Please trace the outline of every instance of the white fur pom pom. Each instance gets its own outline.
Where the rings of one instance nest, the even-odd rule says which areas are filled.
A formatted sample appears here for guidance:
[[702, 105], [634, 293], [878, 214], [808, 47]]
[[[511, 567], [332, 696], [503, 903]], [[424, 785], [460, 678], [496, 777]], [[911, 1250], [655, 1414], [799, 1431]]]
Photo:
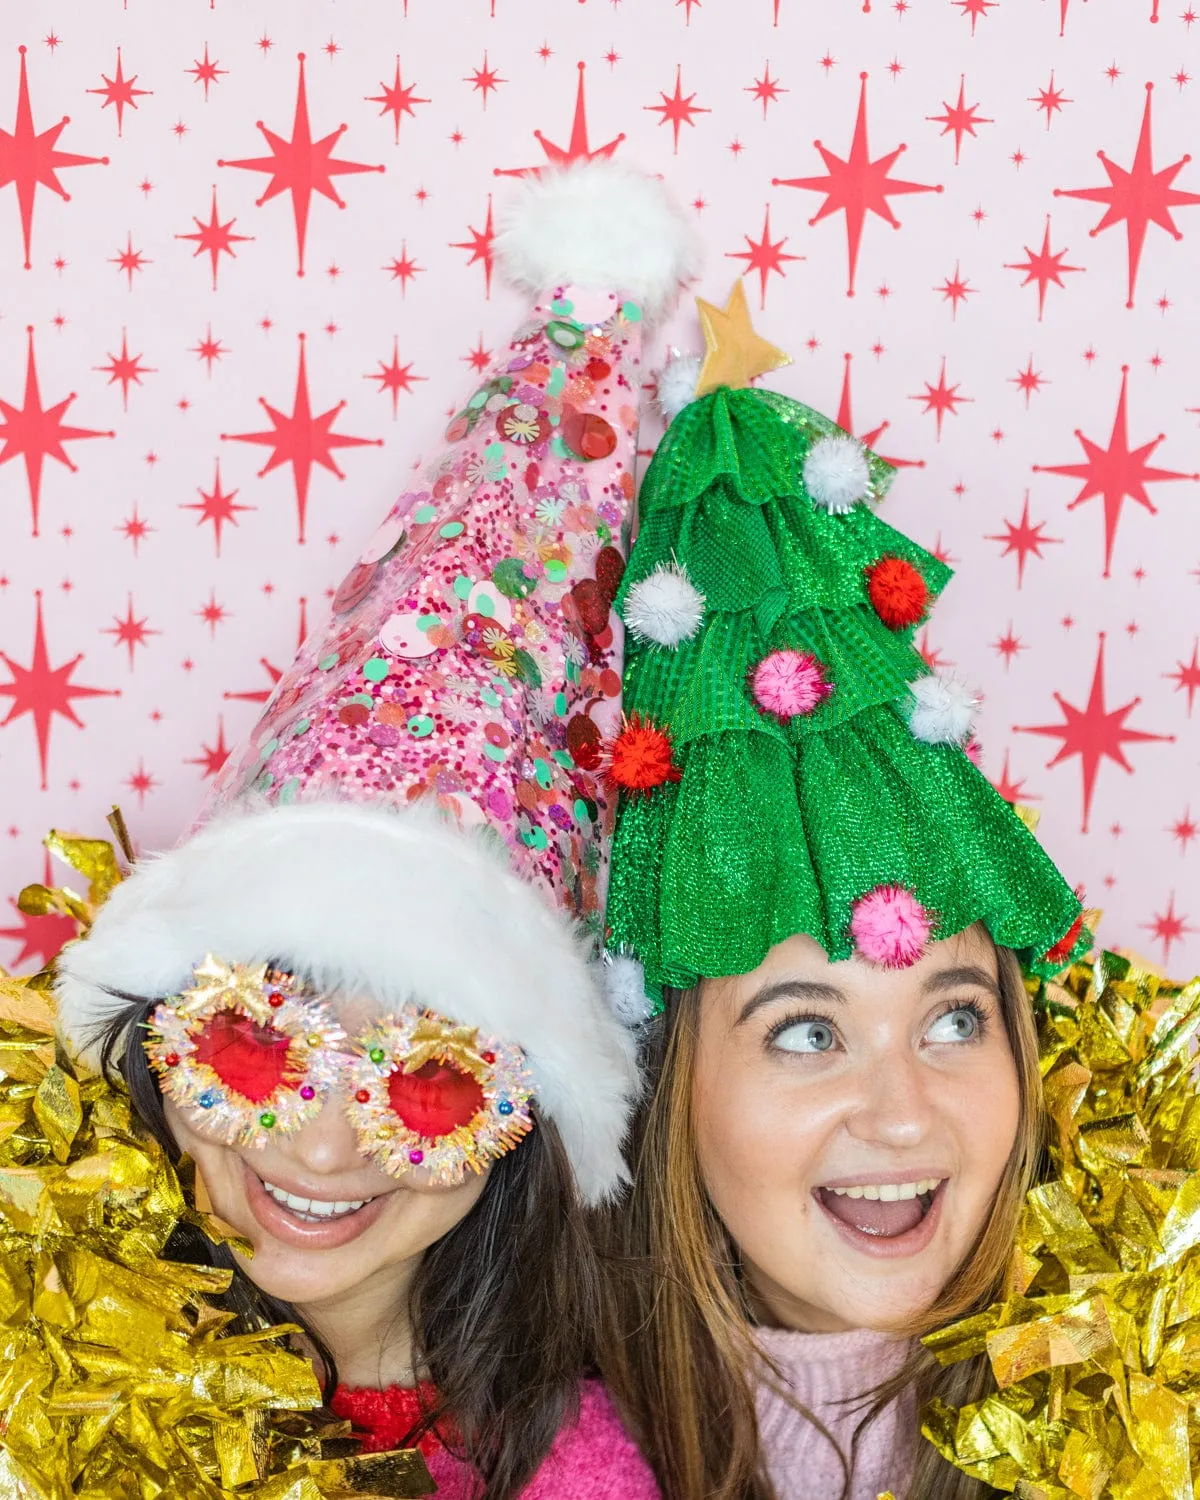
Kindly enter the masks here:
[[608, 1004], [618, 1020], [630, 1028], [648, 1019], [651, 1013], [651, 1003], [646, 994], [644, 968], [640, 961], [630, 955], [605, 953], [603, 960], [603, 987]]
[[695, 390], [703, 360], [698, 354], [678, 354], [673, 356], [657, 374], [657, 403], [668, 423], [696, 399]]
[[804, 482], [814, 503], [834, 514], [846, 513], [870, 494], [871, 476], [867, 456], [862, 444], [851, 436], [826, 436], [814, 443], [806, 456], [803, 469]]
[[911, 698], [908, 715], [908, 724], [914, 738], [929, 744], [965, 744], [972, 732], [974, 713], [978, 705], [978, 698], [965, 684], [956, 679], [928, 675], [908, 685]]
[[672, 648], [693, 637], [703, 620], [705, 599], [679, 564], [661, 565], [629, 589], [622, 614], [626, 625], [635, 638]]
[[526, 177], [514, 197], [501, 207], [495, 249], [501, 267], [513, 284], [533, 293], [566, 284], [622, 292], [638, 300], [649, 318], [659, 314], [681, 286], [698, 272], [700, 257], [695, 227], [674, 202], [662, 182], [615, 160], [596, 159]]

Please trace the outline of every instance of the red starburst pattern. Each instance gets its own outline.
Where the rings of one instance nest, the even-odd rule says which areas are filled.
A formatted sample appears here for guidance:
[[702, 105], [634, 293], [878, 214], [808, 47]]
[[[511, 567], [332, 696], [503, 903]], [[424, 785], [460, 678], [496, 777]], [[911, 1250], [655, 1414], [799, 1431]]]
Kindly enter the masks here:
[[960, 404], [972, 402], [975, 398], [959, 395], [960, 383], [948, 384], [946, 378], [946, 358], [943, 356], [937, 385], [925, 382], [925, 391], [921, 394], [910, 396], [910, 400], [923, 402], [922, 410], [926, 413], [934, 412], [937, 426], [937, 439], [941, 441], [944, 417], [948, 414], [954, 416], [958, 414], [957, 409]]
[[953, 4], [957, 6], [964, 17], [969, 17], [971, 24], [971, 34], [975, 34], [976, 26], [979, 19], [986, 17], [990, 10], [997, 7], [999, 0], [952, 0]]
[[197, 486], [200, 501], [181, 504], [180, 508], [198, 512], [198, 525], [212, 523], [216, 556], [221, 554], [222, 528], [225, 524], [236, 525], [238, 513], [250, 511], [256, 507], [234, 503], [239, 492], [235, 489], [225, 493], [222, 485], [219, 460], [214, 465], [214, 477], [212, 490], [207, 492]]
[[1017, 522], [1005, 520], [1005, 533], [988, 535], [985, 539], [1004, 543], [1003, 556], [1013, 555], [1017, 558], [1018, 588], [1023, 587], [1025, 565], [1030, 556], [1042, 559], [1044, 545], [1061, 543], [1063, 539], [1044, 535], [1046, 522], [1031, 523], [1029, 512], [1029, 490], [1025, 494], [1022, 515]]
[[953, 134], [955, 145], [955, 166], [959, 164], [963, 136], [977, 137], [976, 125], [994, 123], [993, 119], [978, 115], [980, 105], [976, 104], [968, 106], [965, 101], [965, 76], [960, 76], [960, 91], [955, 105], [943, 100], [944, 114], [926, 117], [930, 122], [943, 124], [942, 135]]
[[489, 94], [509, 81], [499, 76], [497, 71], [489, 67], [487, 50], [485, 50], [482, 65], [474, 69], [463, 81], [471, 83], [472, 89], [481, 94], [482, 106], [486, 111]]
[[202, 83], [204, 90], [204, 100], [208, 103], [210, 87], [219, 82], [221, 76], [225, 76], [228, 70], [220, 68], [217, 60], [210, 60], [208, 41], [204, 43], [203, 59], [195, 59], [193, 67], [184, 71], [193, 76], [195, 82]]
[[1015, 731], [1060, 739], [1062, 745], [1047, 765], [1049, 769], [1076, 755], [1080, 759], [1083, 794], [1082, 832], [1088, 831], [1099, 769], [1106, 758], [1132, 775], [1134, 768], [1125, 757], [1124, 746], [1128, 743], [1173, 742], [1174, 736], [1149, 732], [1129, 727], [1125, 720], [1142, 703], [1139, 695], [1117, 709], [1107, 709], [1104, 677], [1105, 637], [1101, 633], [1088, 702], [1082, 709], [1072, 705], [1058, 692], [1053, 695], [1063, 715], [1062, 723], [1033, 726], [1014, 726]]
[[1050, 383], [1040, 372], [1036, 372], [1033, 367], [1033, 357], [1031, 353], [1026, 367], [1010, 378], [1010, 383], [1016, 385], [1025, 398], [1026, 409], [1028, 409], [1031, 396], [1040, 392], [1043, 386]]
[[[586, 64], [581, 61], [577, 64], [576, 96], [570, 137], [567, 147], [562, 147], [549, 140], [539, 129], [532, 132], [546, 156], [547, 163], [557, 166], [565, 166], [571, 163], [611, 157], [626, 136], [623, 131], [603, 145], [592, 149], [589, 142], [586, 106], [585, 81]], [[495, 169], [495, 175], [520, 177], [530, 172], [538, 172], [541, 168]]]
[[1163, 675], [1176, 682], [1176, 690], [1186, 692], [1187, 696], [1187, 711], [1190, 718], [1194, 706], [1195, 696], [1200, 690], [1200, 637], [1194, 643], [1191, 661], [1186, 663], [1180, 660], [1175, 671]]
[[113, 625], [104, 629], [102, 633], [114, 636], [114, 645], [127, 647], [129, 667], [133, 671], [136, 648], [147, 646], [147, 636], [162, 634], [159, 630], [149, 628], [146, 617], [139, 618], [135, 615], [131, 593], [127, 598], [127, 610], [124, 617], [113, 616]]
[[130, 384], [142, 385], [141, 376], [147, 373], [157, 373], [157, 368], [141, 365], [142, 354], [131, 356], [128, 351], [126, 330], [122, 329], [121, 348], [119, 354], [108, 354], [108, 364], [92, 367], [97, 371], [109, 374], [108, 384], [121, 383], [123, 409], [128, 410], [128, 392]]
[[1169, 965], [1172, 946], [1176, 943], [1182, 941], [1185, 936], [1196, 931], [1188, 922], [1186, 916], [1176, 912], [1176, 893], [1171, 891], [1165, 912], [1155, 913], [1151, 921], [1140, 925], [1151, 933], [1154, 939], [1162, 944], [1164, 965]]
[[211, 323], [207, 326], [205, 336], [189, 350], [205, 361], [207, 374], [211, 377], [213, 364], [227, 353], [221, 340], [213, 337]]
[[1025, 245], [1027, 260], [1022, 263], [1006, 263], [1005, 268], [1026, 272], [1022, 287], [1036, 282], [1038, 289], [1038, 317], [1041, 322], [1044, 315], [1047, 287], [1052, 284], [1064, 289], [1063, 274], [1083, 271], [1082, 267], [1066, 264], [1064, 259], [1068, 250], [1052, 251], [1050, 241], [1050, 220], [1047, 216], [1041, 249], [1036, 251]]
[[1055, 86], [1054, 70], [1051, 69], [1049, 82], [1046, 88], [1038, 90], [1035, 96], [1031, 96], [1028, 101], [1035, 104], [1040, 112], [1044, 112], [1046, 119], [1046, 130], [1050, 128], [1054, 115], [1063, 111], [1065, 105], [1073, 103], [1072, 99], [1066, 97], [1064, 92]]
[[386, 392], [390, 395], [393, 407], [393, 418], [398, 415], [398, 398], [401, 393], [411, 393], [415, 383], [422, 382], [428, 378], [413, 374], [413, 363], [401, 364], [398, 355], [398, 336], [394, 336], [393, 351], [390, 362], [378, 361], [379, 371], [366, 374], [364, 378], [378, 381], [380, 393]]
[[1158, 514], [1146, 491], [1146, 484], [1177, 480], [1199, 480], [1200, 476], [1153, 467], [1147, 462], [1166, 437], [1161, 433], [1148, 443], [1132, 450], [1129, 445], [1127, 417], [1128, 366], [1123, 366], [1121, 388], [1108, 448], [1102, 448], [1077, 429], [1075, 435], [1084, 449], [1086, 461], [1082, 463], [1048, 466], [1034, 465], [1034, 471], [1077, 478], [1083, 481], [1083, 487], [1068, 508], [1072, 510], [1098, 496], [1103, 498], [1105, 538], [1103, 577], [1109, 577], [1117, 531], [1125, 500], [1131, 498], [1152, 514]]
[[966, 278], [961, 275], [960, 264], [956, 262], [953, 276], [946, 277], [941, 285], [934, 288], [951, 304], [952, 318], [956, 320], [959, 304], [975, 293], [977, 289], [971, 286]]
[[401, 119], [405, 113], [415, 118], [415, 105], [431, 103], [429, 99], [417, 96], [415, 92], [415, 85], [406, 86], [402, 84], [400, 58], [396, 55], [394, 80], [391, 86], [381, 80], [380, 85], [383, 92], [377, 96], [366, 96], [367, 101], [381, 104], [380, 115], [391, 114], [394, 125], [394, 143], [398, 145]]
[[216, 186], [213, 185], [210, 214], [207, 224], [193, 215], [196, 231], [188, 233], [175, 235], [176, 239], [196, 242], [193, 258], [205, 253], [210, 256], [213, 291], [217, 290], [219, 257], [224, 253], [236, 259], [236, 253], [233, 248], [234, 243], [250, 241], [255, 237], [233, 233], [232, 229], [237, 220], [234, 216], [222, 224], [218, 211]]
[[128, 276], [128, 288], [132, 290], [134, 275], [141, 272], [145, 266], [153, 263], [139, 250], [135, 250], [132, 244], [132, 231], [127, 233], [126, 247], [118, 252], [116, 256], [109, 258], [109, 263], [116, 265], [121, 272]]
[[483, 230], [477, 230], [468, 225], [469, 240], [465, 242], [452, 242], [450, 247], [465, 250], [470, 253], [469, 265], [481, 263], [484, 269], [485, 283], [485, 297], [490, 298], [492, 277], [494, 265], [494, 246], [495, 232], [492, 199], [489, 194], [485, 224]]
[[727, 258], [744, 259], [747, 263], [743, 276], [756, 272], [760, 279], [760, 308], [765, 308], [765, 302], [768, 278], [772, 272], [782, 276], [787, 276], [782, 262], [803, 260], [805, 257], [784, 252], [783, 247], [787, 242], [788, 237], [784, 236], [773, 242], [770, 236], [770, 206], [765, 209], [761, 240], [756, 242], [748, 235], [743, 236], [748, 247], [746, 251], [729, 252]]
[[1186, 854], [1190, 843], [1200, 835], [1200, 825], [1193, 819], [1189, 807], [1167, 830], [1180, 845], [1181, 852]]
[[[844, 356], [843, 376], [836, 421], [843, 430], [857, 437], [865, 446], [878, 452], [878, 441], [891, 424], [885, 420], [868, 432], [858, 432], [854, 426], [851, 377], [852, 355], [847, 352]], [[917, 460], [882, 454], [878, 455], [894, 467], [925, 467], [925, 459]]]
[[291, 194], [295, 228], [299, 277], [305, 274], [305, 253], [310, 207], [313, 194], [318, 193], [344, 209], [346, 205], [333, 185], [333, 177], [371, 172], [384, 172], [385, 167], [335, 158], [332, 154], [347, 126], [343, 125], [317, 140], [313, 140], [309, 115], [305, 73], [305, 54], [298, 55], [299, 69], [296, 103], [291, 138], [287, 139], [270, 130], [262, 121], [256, 122], [272, 154], [268, 157], [218, 161], [218, 166], [271, 174], [270, 181], [256, 205], [261, 206], [285, 192]]
[[230, 749], [225, 740], [223, 718], [218, 718], [218, 733], [215, 744], [210, 746], [202, 742], [199, 756], [188, 759], [183, 764], [200, 766], [202, 779], [210, 779], [216, 776], [223, 767], [230, 754]]
[[780, 95], [790, 91], [781, 86], [779, 80], [771, 77], [769, 60], [765, 63], [762, 78], [756, 78], [753, 84], [746, 87], [744, 91], [753, 95], [762, 105], [764, 121], [766, 119], [768, 107], [771, 103], [777, 102]]
[[331, 455], [335, 449], [368, 446], [382, 446], [382, 440], [333, 433], [332, 426], [347, 403], [344, 399], [320, 414], [313, 415], [307, 375], [305, 337], [301, 333], [298, 365], [292, 412], [285, 414], [260, 397], [259, 401], [272, 424], [272, 430], [237, 434], [221, 434], [222, 439], [250, 443], [272, 448], [271, 456], [259, 473], [259, 478], [287, 463], [292, 466], [298, 517], [298, 541], [304, 544], [310, 478], [315, 463], [342, 479], [346, 478]]
[[873, 213], [895, 228], [901, 227], [889, 204], [890, 196], [944, 191], [942, 186], [915, 183], [892, 178], [889, 174], [906, 147], [903, 143], [890, 152], [874, 160], [870, 157], [867, 114], [867, 75], [864, 71], [861, 76], [857, 117], [849, 154], [844, 160], [825, 147], [819, 139], [813, 143], [825, 163], [826, 173], [821, 176], [773, 180], [773, 185], [781, 185], [825, 193], [825, 202], [809, 222], [811, 226], [839, 212], [845, 213], [848, 242], [849, 277], [847, 295], [854, 295], [856, 274], [864, 225], [868, 212]]
[[402, 241], [401, 254], [381, 268], [390, 273], [391, 279], [400, 281], [402, 298], [406, 296], [408, 282], [426, 269], [408, 255], [406, 241]]
[[1109, 178], [1107, 187], [1055, 189], [1055, 196], [1105, 204], [1106, 210], [1101, 220], [1090, 232], [1093, 237], [1123, 221], [1126, 226], [1128, 269], [1128, 293], [1126, 307], [1133, 307], [1137, 279], [1149, 226], [1154, 223], [1179, 241], [1184, 237], [1174, 222], [1171, 210], [1179, 207], [1200, 205], [1200, 194], [1182, 191], [1173, 187], [1174, 180], [1191, 157], [1186, 154], [1169, 166], [1156, 171], [1153, 166], [1151, 127], [1153, 84], [1148, 82], [1140, 132], [1133, 162], [1129, 170], [1122, 169], [1102, 151], [1097, 152]]
[[16, 192], [24, 250], [24, 268], [30, 270], [32, 229], [36, 192], [39, 186], [46, 187], [65, 201], [71, 199], [57, 176], [60, 169], [85, 165], [108, 164], [109, 158], [80, 155], [57, 150], [57, 142], [69, 119], [65, 115], [59, 123], [38, 134], [34, 126], [26, 66], [26, 49], [23, 45], [18, 48], [20, 55], [20, 72], [16, 118], [12, 132], [0, 129], [0, 189], [12, 184]]
[[660, 113], [660, 124], [670, 124], [673, 132], [673, 150], [677, 155], [680, 127], [685, 124], [694, 129], [696, 114], [711, 113], [710, 109], [694, 104], [697, 93], [683, 94], [681, 84], [681, 64], [677, 64], [677, 70], [674, 90], [671, 96], [660, 90], [661, 103], [643, 107], [649, 111]]
[[124, 783], [137, 798], [139, 807], [144, 807], [146, 796], [159, 787], [161, 783], [145, 768], [144, 759], [139, 758], [138, 767], [126, 779]]
[[62, 422], [66, 412], [76, 397], [75, 391], [47, 409], [42, 404], [34, 349], [33, 330], [31, 325], [27, 330], [27, 359], [23, 405], [19, 408], [0, 398], [0, 442], [0, 466], [19, 456], [23, 458], [31, 507], [32, 535], [39, 536], [40, 497], [43, 468], [46, 458], [52, 458], [74, 472], [77, 468], [62, 444], [91, 437], [115, 437], [113, 432], [73, 427]]
[[123, 135], [123, 120], [125, 107], [137, 109], [137, 98], [150, 95], [154, 91], [135, 88], [136, 74], [127, 79], [123, 75], [121, 48], [118, 46], [116, 67], [113, 79], [102, 73], [104, 87], [91, 89], [86, 92], [104, 97], [103, 110], [113, 105], [116, 115], [118, 136]]
[[1010, 755], [1006, 749], [1001, 776], [992, 782], [998, 794], [1010, 804], [1018, 803], [1022, 804], [1042, 799], [1027, 790], [1024, 780], [1012, 780], [1010, 770]]
[[119, 696], [119, 690], [96, 688], [73, 684], [72, 677], [84, 655], [80, 653], [57, 668], [51, 667], [44, 625], [42, 595], [40, 589], [36, 594], [35, 628], [32, 658], [28, 667], [21, 666], [1, 649], [0, 656], [12, 676], [9, 683], [0, 683], [0, 695], [11, 699], [9, 710], [0, 727], [5, 727], [28, 713], [34, 722], [42, 789], [46, 790], [51, 727], [55, 714], [80, 728], [85, 726], [73, 707], [75, 699]]

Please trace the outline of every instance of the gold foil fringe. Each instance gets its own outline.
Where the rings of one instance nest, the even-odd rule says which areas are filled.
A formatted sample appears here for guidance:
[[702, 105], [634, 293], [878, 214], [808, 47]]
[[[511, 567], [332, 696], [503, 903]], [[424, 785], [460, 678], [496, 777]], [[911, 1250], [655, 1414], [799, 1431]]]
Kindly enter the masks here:
[[1116, 954], [1076, 964], [1054, 983], [1032, 983], [1039, 1016], [1041, 1065], [1049, 1124], [1050, 1178], [1027, 1198], [1010, 1267], [1005, 1300], [924, 1340], [943, 1365], [987, 1352], [999, 1389], [982, 1401], [958, 1410], [936, 1401], [925, 1411], [923, 1432], [952, 1464], [998, 1489], [1031, 1500], [1192, 1500], [1200, 1469], [1200, 1087], [1196, 1077], [1200, 982], [1174, 984]]

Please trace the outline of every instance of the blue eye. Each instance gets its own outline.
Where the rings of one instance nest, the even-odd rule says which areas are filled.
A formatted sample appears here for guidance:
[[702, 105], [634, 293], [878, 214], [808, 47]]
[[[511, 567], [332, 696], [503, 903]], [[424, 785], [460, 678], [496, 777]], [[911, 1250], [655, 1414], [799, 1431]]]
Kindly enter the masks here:
[[794, 1053], [821, 1053], [830, 1051], [834, 1048], [836, 1037], [832, 1026], [827, 1022], [816, 1019], [786, 1023], [772, 1038], [772, 1044], [781, 1050]]
[[935, 1020], [927, 1033], [927, 1040], [936, 1043], [960, 1043], [975, 1040], [982, 1032], [982, 1018], [976, 1007], [971, 1005], [956, 1008], [945, 1013]]

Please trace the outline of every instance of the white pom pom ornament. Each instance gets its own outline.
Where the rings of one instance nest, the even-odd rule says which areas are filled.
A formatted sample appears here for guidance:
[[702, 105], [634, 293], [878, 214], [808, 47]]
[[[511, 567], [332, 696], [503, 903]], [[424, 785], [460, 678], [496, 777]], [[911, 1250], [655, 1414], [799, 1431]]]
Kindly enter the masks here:
[[627, 1026], [636, 1026], [649, 1018], [653, 1007], [645, 991], [645, 973], [642, 963], [632, 955], [612, 954], [606, 952], [603, 957], [603, 988], [608, 1004], [618, 1019]]
[[703, 619], [705, 599], [680, 565], [673, 563], [661, 566], [630, 588], [626, 597], [623, 612], [624, 623], [636, 639], [674, 648], [695, 635]]
[[862, 444], [851, 436], [825, 436], [812, 445], [804, 461], [803, 472], [804, 483], [814, 503], [834, 514], [847, 513], [857, 503], [871, 495], [871, 475], [867, 456]]
[[956, 679], [928, 675], [909, 684], [910, 701], [908, 711], [908, 724], [914, 738], [929, 744], [965, 744], [972, 734], [974, 714], [980, 700], [964, 683]]
[[696, 399], [696, 387], [703, 359], [697, 354], [675, 354], [657, 374], [657, 403], [668, 423]]

